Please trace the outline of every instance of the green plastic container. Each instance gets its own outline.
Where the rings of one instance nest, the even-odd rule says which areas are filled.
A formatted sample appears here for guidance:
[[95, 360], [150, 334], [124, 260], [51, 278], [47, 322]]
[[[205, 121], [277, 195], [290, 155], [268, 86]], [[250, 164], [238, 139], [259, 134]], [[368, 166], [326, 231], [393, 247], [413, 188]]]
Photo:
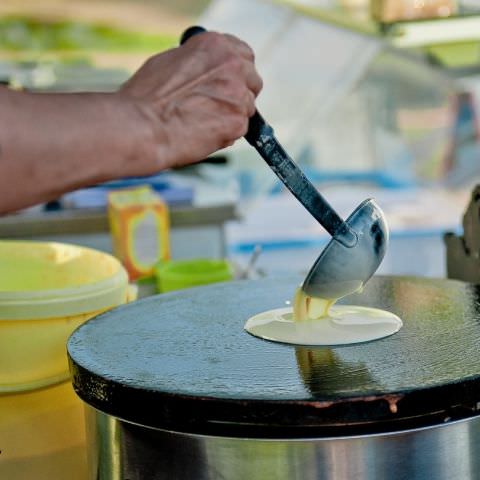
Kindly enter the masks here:
[[156, 265], [155, 270], [158, 291], [163, 293], [192, 287], [220, 282], [228, 281], [233, 278], [233, 271], [231, 266], [228, 261], [224, 260], [202, 259], [195, 259], [191, 260], [187, 260], [160, 262]]

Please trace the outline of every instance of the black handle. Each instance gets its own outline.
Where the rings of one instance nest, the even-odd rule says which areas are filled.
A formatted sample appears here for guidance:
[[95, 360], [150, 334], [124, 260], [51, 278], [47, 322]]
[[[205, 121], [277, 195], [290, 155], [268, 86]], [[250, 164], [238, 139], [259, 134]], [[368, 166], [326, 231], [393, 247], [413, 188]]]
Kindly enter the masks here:
[[[264, 119], [258, 111], [249, 120], [248, 130], [245, 138], [255, 149], [289, 190], [321, 225], [326, 229], [331, 236], [347, 247], [354, 247], [358, 240], [356, 235], [317, 190], [283, 148], [274, 135], [274, 130]], [[193, 36], [206, 32], [205, 28], [198, 26], [192, 26], [183, 33], [180, 43], [184, 43]]]
[[180, 44], [182, 45], [192, 37], [201, 33], [205, 33], [207, 30], [204, 28], [200, 26], [192, 26], [187, 29], [184, 32], [181, 37]]

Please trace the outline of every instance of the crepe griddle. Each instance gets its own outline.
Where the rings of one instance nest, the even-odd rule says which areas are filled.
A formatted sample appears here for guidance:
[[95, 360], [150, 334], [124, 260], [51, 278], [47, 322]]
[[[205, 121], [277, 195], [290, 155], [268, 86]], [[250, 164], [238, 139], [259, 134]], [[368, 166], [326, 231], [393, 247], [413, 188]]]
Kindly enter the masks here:
[[478, 287], [457, 281], [398, 277], [373, 277], [361, 294], [352, 295], [342, 302], [385, 309], [398, 315], [404, 322], [403, 330], [393, 336], [364, 344], [334, 347], [298, 347], [261, 340], [246, 333], [243, 328], [247, 318], [265, 310], [282, 307], [292, 298], [301, 278], [291, 277], [219, 284], [151, 297], [116, 309], [92, 319], [75, 331], [67, 344], [74, 386], [78, 395], [90, 405], [106, 413], [134, 423], [175, 431], [236, 436], [267, 437], [290, 437], [347, 435], [426, 426], [476, 415], [480, 405], [480, 308]]

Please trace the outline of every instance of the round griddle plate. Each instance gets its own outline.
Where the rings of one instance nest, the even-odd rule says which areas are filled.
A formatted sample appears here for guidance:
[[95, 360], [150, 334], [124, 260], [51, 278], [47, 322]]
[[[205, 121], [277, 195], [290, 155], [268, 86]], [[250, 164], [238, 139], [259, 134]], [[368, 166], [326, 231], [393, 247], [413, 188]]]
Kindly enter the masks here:
[[387, 309], [404, 319], [404, 328], [398, 333], [388, 338], [364, 344], [334, 348], [318, 347], [298, 347], [263, 341], [243, 331], [245, 320], [260, 311], [286, 306], [301, 278], [290, 278], [220, 284], [153, 297], [118, 308], [87, 322], [72, 335], [68, 345], [74, 388], [82, 399], [103, 412], [140, 424], [179, 431], [236, 435], [306, 435], [311, 432], [333, 435], [426, 425], [474, 415], [480, 406], [480, 309], [478, 288], [461, 282], [400, 277], [375, 277], [368, 284], [363, 293], [351, 296], [343, 302]]

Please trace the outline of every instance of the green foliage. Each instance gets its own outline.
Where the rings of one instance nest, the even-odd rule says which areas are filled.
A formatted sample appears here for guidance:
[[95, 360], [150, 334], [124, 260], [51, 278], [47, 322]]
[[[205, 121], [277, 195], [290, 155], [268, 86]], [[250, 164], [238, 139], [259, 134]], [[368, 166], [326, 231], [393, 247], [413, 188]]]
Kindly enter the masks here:
[[38, 52], [61, 51], [70, 52], [90, 50], [110, 52], [157, 52], [172, 47], [177, 43], [177, 39], [167, 35], [136, 32], [129, 31], [105, 25], [90, 24], [67, 21], [42, 21], [32, 18], [10, 17], [0, 19], [0, 50], [15, 51], [33, 51]]

